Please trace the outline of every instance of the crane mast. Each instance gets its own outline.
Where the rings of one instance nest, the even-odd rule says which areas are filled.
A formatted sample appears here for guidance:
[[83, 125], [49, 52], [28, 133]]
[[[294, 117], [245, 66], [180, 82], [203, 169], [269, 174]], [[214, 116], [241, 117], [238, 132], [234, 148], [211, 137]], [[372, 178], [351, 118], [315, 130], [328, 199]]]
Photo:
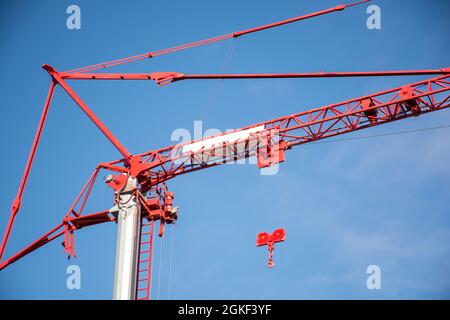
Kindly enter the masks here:
[[[254, 163], [260, 170], [286, 161], [286, 152], [297, 146], [340, 135], [445, 109], [450, 106], [450, 68], [423, 70], [408, 70], [345, 72], [276, 73], [254, 74], [185, 74], [177, 72], [131, 73], [93, 73], [98, 70], [146, 59], [233, 38], [346, 9], [370, 1], [366, 0], [350, 4], [341, 5], [313, 13], [170, 48], [61, 72], [49, 65], [42, 66], [52, 78], [38, 127], [16, 197], [11, 206], [10, 216], [0, 248], [0, 271], [8, 266], [46, 244], [62, 236], [64, 249], [70, 258], [75, 256], [74, 245], [74, 232], [83, 228], [106, 222], [118, 222], [114, 295], [115, 299], [150, 299], [153, 240], [155, 224], [159, 222], [158, 236], [163, 236], [165, 225], [175, 223], [178, 217], [178, 209], [174, 204], [175, 194], [168, 189], [167, 182], [177, 176], [229, 163], [254, 159]], [[75, 80], [133, 80], [154, 81], [160, 86], [184, 80], [208, 80], [303, 78], [412, 76], [433, 74], [435, 77], [374, 93], [288, 115], [207, 137], [137, 154], [131, 153], [95, 114], [70, 86], [68, 82]], [[119, 152], [123, 158], [98, 164], [59, 224], [20, 251], [5, 260], [3, 256], [15, 219], [20, 209], [22, 198], [50, 107], [54, 91], [57, 86], [61, 87], [74, 101]], [[85, 207], [100, 173], [106, 173], [104, 181], [114, 192], [114, 206], [98, 212], [86, 212]], [[269, 245], [269, 265], [272, 265], [273, 243], [285, 240], [284, 229], [278, 229], [271, 235], [264, 233], [258, 235], [257, 245]]]

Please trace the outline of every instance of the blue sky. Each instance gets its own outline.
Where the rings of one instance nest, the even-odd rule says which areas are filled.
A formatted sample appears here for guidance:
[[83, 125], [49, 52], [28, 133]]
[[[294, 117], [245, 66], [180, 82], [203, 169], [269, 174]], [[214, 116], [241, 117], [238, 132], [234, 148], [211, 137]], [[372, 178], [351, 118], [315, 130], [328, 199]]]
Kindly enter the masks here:
[[[277, 175], [261, 176], [254, 165], [223, 166], [183, 176], [169, 182], [180, 210], [179, 224], [173, 229], [168, 226], [164, 239], [155, 243], [153, 287], [152, 298], [169, 299], [365, 299], [450, 298], [450, 201], [450, 154], [449, 129], [361, 140], [302, 146], [289, 152]], [[2, 180], [0, 187], [0, 226], [5, 226], [36, 127], [49, 83], [49, 76], [40, 68], [44, 62], [65, 70], [231, 32], [337, 5], [342, 1], [229, 1], [114, 1], [2, 1], [0, 13], [2, 115], [0, 129]], [[366, 29], [366, 5], [232, 40], [111, 69], [126, 72], [178, 71], [183, 73], [343, 71], [437, 68], [449, 66], [449, 1], [383, 1], [372, 1], [381, 7], [382, 30]], [[246, 80], [225, 82], [203, 81], [185, 81], [161, 88], [150, 82], [72, 82], [73, 88], [134, 154], [169, 145], [172, 131], [178, 128], [193, 130], [193, 120], [202, 120], [204, 128], [231, 129], [415, 81], [422, 77], [403, 78]], [[95, 166], [100, 162], [121, 157], [62, 90], [57, 88], [42, 141], [6, 255], [14, 253], [58, 223]], [[78, 259], [68, 261], [58, 240], [44, 247], [0, 272], [0, 299], [110, 299], [112, 295], [116, 225], [107, 224], [77, 231], [75, 242]], [[348, 135], [352, 137], [450, 124], [450, 111], [442, 111]], [[255, 247], [256, 233], [286, 228], [287, 240], [275, 248], [276, 268], [266, 268], [267, 250]], [[111, 191], [100, 181], [88, 209], [93, 211], [109, 208], [112, 202]], [[67, 30], [66, 25], [66, 7], [74, 2], [82, 8], [82, 30]], [[66, 267], [74, 263], [80, 266], [82, 273], [82, 290], [66, 290]], [[368, 290], [366, 268], [373, 264], [379, 265], [382, 272], [382, 290]], [[226, 55], [231, 46], [234, 51], [228, 64]]]

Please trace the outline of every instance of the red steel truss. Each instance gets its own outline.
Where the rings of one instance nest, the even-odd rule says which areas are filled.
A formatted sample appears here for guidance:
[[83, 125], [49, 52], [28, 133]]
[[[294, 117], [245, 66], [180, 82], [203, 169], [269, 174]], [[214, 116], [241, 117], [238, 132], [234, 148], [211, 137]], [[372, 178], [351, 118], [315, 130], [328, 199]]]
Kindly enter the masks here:
[[[85, 207], [97, 178], [101, 172], [109, 173], [105, 181], [117, 194], [124, 186], [128, 176], [138, 179], [139, 185], [134, 191], [142, 209], [143, 228], [140, 232], [141, 239], [139, 257], [139, 264], [143, 274], [137, 278], [145, 285], [137, 286], [138, 298], [148, 299], [150, 294], [151, 260], [154, 222], [159, 221], [159, 235], [163, 236], [165, 224], [175, 223], [178, 211], [173, 205], [174, 194], [168, 191], [166, 182], [179, 175], [227, 163], [249, 159], [256, 159], [255, 163], [260, 168], [269, 167], [285, 161], [285, 152], [295, 146], [347, 133], [444, 109], [449, 107], [450, 69], [356, 72], [332, 72], [273, 74], [185, 74], [173, 72], [157, 72], [145, 74], [113, 73], [91, 73], [97, 70], [153, 57], [232, 38], [341, 10], [369, 1], [365, 0], [353, 4], [343, 5], [262, 26], [170, 48], [63, 72], [59, 72], [49, 65], [43, 66], [52, 78], [40, 120], [16, 197], [11, 207], [10, 216], [0, 248], [0, 271], [19, 259], [59, 237], [64, 235], [64, 250], [69, 257], [74, 256], [74, 231], [97, 224], [116, 221], [115, 212], [109, 209], [93, 213], [85, 213]], [[222, 79], [293, 78], [376, 76], [403, 76], [407, 75], [440, 75], [435, 78], [424, 80], [349, 100], [282, 117], [221, 134], [138, 154], [131, 154], [67, 83], [72, 80], [154, 80], [160, 85], [182, 80]], [[30, 172], [55, 89], [57, 84], [67, 93], [119, 152], [123, 157], [118, 160], [100, 163], [95, 169], [59, 224], [22, 250], [4, 260], [3, 256], [16, 216], [20, 209], [23, 194]]]

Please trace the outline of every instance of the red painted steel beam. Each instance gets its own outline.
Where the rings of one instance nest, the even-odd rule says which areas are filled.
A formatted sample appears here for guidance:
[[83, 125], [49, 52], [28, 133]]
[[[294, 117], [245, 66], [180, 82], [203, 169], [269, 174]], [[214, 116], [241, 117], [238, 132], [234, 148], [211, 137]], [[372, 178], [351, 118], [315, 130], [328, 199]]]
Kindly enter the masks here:
[[149, 52], [133, 56], [110, 61], [92, 65], [67, 71], [69, 73], [81, 73], [93, 71], [142, 60], [176, 52], [183, 50], [201, 46], [216, 42], [238, 37], [249, 34], [268, 29], [319, 16], [334, 12], [338, 12], [357, 5], [369, 2], [370, 0], [361, 1], [349, 4], [342, 4], [334, 7], [308, 14], [295, 17], [249, 29], [238, 31], [223, 35], [214, 37], [181, 45], [173, 47], [152, 52]]
[[109, 210], [104, 210], [99, 212], [76, 217], [69, 217], [64, 219], [65, 222], [69, 223], [75, 227], [76, 229], [80, 229], [84, 227], [90, 226], [106, 222], [112, 222], [117, 220], [112, 216], [111, 215]]

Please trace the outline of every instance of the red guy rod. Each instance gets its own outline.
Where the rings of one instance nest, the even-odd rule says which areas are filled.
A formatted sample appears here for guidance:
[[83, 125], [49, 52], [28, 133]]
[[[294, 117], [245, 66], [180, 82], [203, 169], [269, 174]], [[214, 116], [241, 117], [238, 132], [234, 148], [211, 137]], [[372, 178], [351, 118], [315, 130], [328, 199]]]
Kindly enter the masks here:
[[159, 85], [163, 85], [182, 80], [197, 80], [220, 79], [256, 79], [279, 78], [323, 78], [346, 77], [366, 77], [389, 76], [433, 75], [446, 74], [450, 74], [450, 68], [442, 68], [440, 69], [412, 70], [369, 71], [357, 72], [327, 72], [291, 73], [276, 73], [254, 74], [186, 74], [175, 72], [133, 73], [135, 74], [123, 73], [61, 73], [61, 78], [68, 80], [155, 80]]

